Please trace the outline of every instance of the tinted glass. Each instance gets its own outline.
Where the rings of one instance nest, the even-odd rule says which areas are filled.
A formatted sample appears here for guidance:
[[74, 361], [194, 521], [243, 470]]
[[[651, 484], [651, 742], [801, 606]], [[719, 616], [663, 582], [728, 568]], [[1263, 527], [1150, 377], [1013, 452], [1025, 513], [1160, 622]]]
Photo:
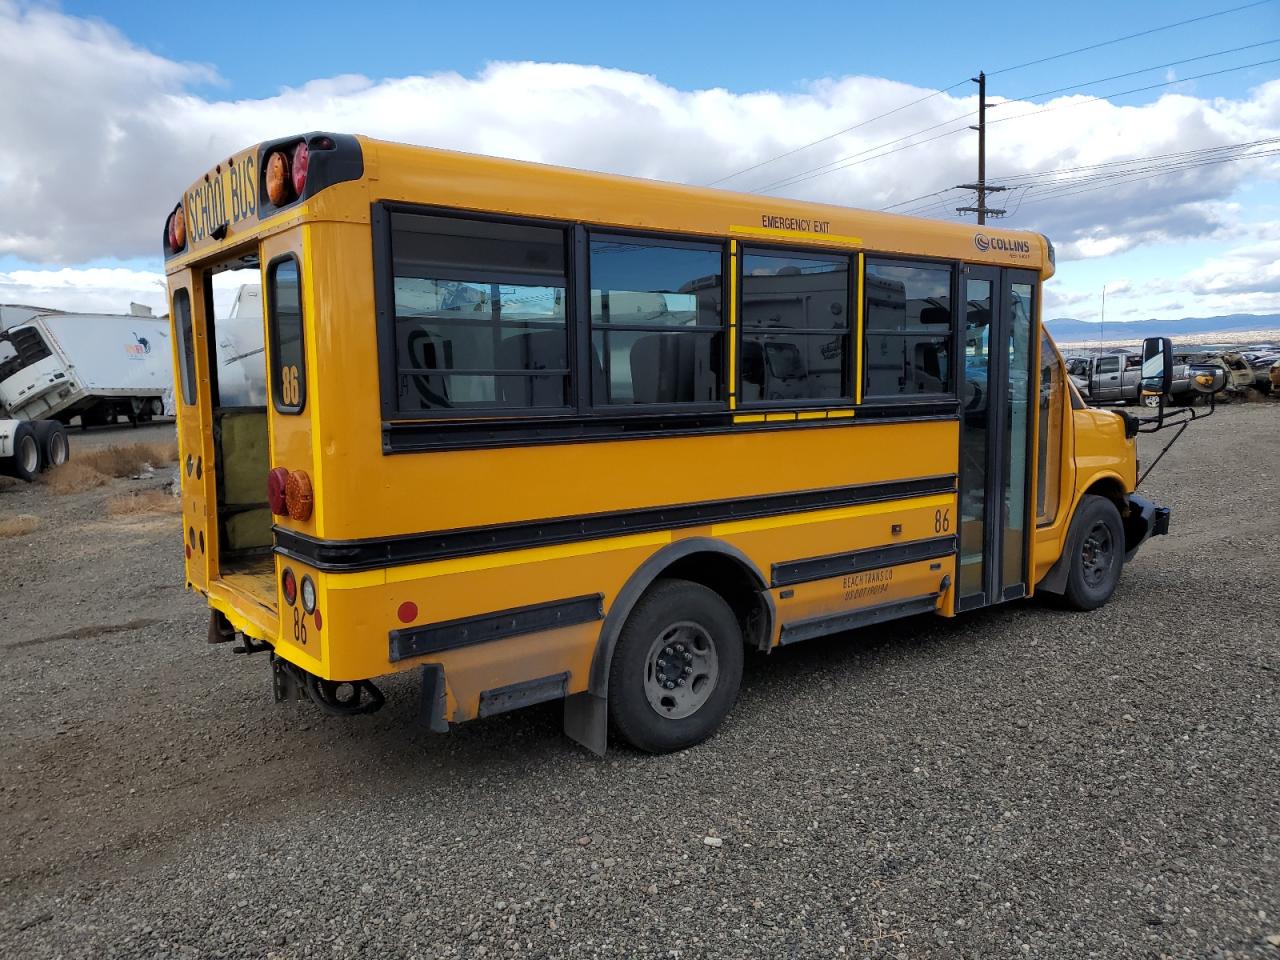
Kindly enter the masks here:
[[1055, 520], [1061, 492], [1061, 476], [1065, 389], [1065, 378], [1056, 353], [1047, 333], [1043, 333], [1040, 346], [1040, 365], [1038, 451], [1037, 517], [1039, 524], [1050, 524]]
[[953, 393], [951, 343], [952, 322], [951, 305], [951, 271], [949, 267], [908, 265], [868, 261], [866, 267], [865, 298], [865, 379], [868, 396], [883, 398], [923, 395], [945, 395]]
[[174, 325], [179, 355], [181, 393], [185, 403], [192, 406], [196, 401], [196, 380], [194, 346], [192, 332], [192, 316], [189, 292], [184, 288], [178, 290], [173, 296], [173, 307]]
[[740, 322], [747, 327], [821, 330], [846, 329], [849, 325], [848, 264], [846, 260], [832, 261], [747, 253], [742, 258], [741, 297], [742, 301]]
[[1114, 356], [1109, 357], [1102, 357], [1097, 362], [1096, 368], [1098, 373], [1113, 373], [1119, 371], [1119, 358]]
[[991, 280], [968, 278], [965, 283], [965, 298], [964, 383], [961, 395], [963, 408], [961, 462], [959, 591], [962, 598], [983, 594], [985, 562], [984, 557], [984, 538], [986, 483], [988, 448], [988, 412], [991, 408], [991, 393], [989, 376], [993, 288]]
[[409, 214], [394, 214], [392, 235], [398, 408], [403, 412], [564, 407], [568, 403], [569, 361], [566, 298], [565, 237], [561, 229]]
[[629, 331], [598, 329], [593, 333], [593, 352], [602, 369], [596, 377], [595, 389], [597, 401], [611, 404], [700, 403], [716, 402], [721, 399], [723, 334], [716, 332], [705, 333]]
[[1008, 458], [1003, 497], [1006, 522], [1001, 586], [1006, 587], [1025, 581], [1028, 447], [1031, 410], [1032, 340], [1033, 285], [1025, 283], [1013, 283], [1008, 288], [1009, 337], [1005, 348], [1008, 352], [1008, 381], [1009, 415], [1007, 421], [1006, 447]]
[[592, 400], [597, 404], [668, 404], [721, 402], [723, 390], [722, 248], [594, 236], [590, 244], [590, 268], [592, 347]]
[[268, 303], [272, 352], [271, 384], [275, 408], [282, 413], [299, 413], [305, 405], [306, 393], [306, 375], [303, 342], [303, 321], [301, 305], [298, 267], [295, 259], [289, 258], [271, 263], [268, 269]]
[[590, 246], [591, 308], [593, 325], [611, 324], [720, 327], [721, 250], [717, 249], [699, 249], [609, 239], [592, 239]]

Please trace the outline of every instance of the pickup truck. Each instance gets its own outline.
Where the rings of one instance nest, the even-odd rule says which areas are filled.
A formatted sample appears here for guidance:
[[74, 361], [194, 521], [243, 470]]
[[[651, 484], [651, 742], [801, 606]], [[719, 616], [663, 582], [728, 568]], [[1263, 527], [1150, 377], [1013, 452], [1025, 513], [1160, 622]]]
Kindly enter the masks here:
[[[1155, 395], [1142, 396], [1142, 357], [1138, 354], [1109, 354], [1096, 357], [1067, 357], [1068, 373], [1083, 396], [1093, 403], [1122, 402], [1130, 404], [1143, 403], [1148, 406], [1157, 407], [1160, 399]], [[1172, 390], [1168, 400], [1179, 405], [1191, 403], [1195, 396], [1191, 382], [1191, 366], [1186, 363], [1174, 364]]]

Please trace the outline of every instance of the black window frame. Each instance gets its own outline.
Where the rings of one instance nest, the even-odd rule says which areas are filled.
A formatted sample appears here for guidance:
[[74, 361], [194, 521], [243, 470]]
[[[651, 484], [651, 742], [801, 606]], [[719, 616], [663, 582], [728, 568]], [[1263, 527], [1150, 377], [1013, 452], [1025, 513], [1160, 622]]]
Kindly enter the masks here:
[[[864, 251], [859, 279], [862, 303], [861, 341], [858, 345], [858, 375], [861, 379], [862, 405], [902, 407], [916, 405], [933, 408], [940, 404], [960, 404], [958, 389], [964, 373], [964, 359], [963, 352], [964, 328], [957, 318], [957, 304], [963, 303], [962, 286], [966, 272], [966, 263], [956, 260]], [[951, 390], [945, 393], [879, 394], [871, 392], [868, 374], [868, 337], [873, 332], [870, 324], [868, 271], [874, 263], [892, 266], [947, 268], [950, 273], [949, 295], [951, 320], [948, 333], [935, 335], [935, 339], [948, 341], [950, 355], [949, 359]], [[894, 335], [893, 331], [879, 330], [875, 333]], [[901, 336], [911, 335], [911, 331], [902, 331]]]
[[[188, 406], [196, 406], [198, 395], [194, 335], [194, 319], [190, 291], [186, 285], [176, 288], [172, 295], [172, 310], [179, 365], [180, 390], [184, 404]], [[179, 302], [185, 302], [185, 317], [180, 311]]]
[[[720, 400], [659, 403], [611, 403], [605, 398], [595, 398], [591, 376], [583, 376], [579, 396], [588, 402], [578, 410], [583, 415], [649, 416], [666, 413], [702, 413], [728, 411], [732, 385], [729, 367], [729, 340], [730, 334], [727, 285], [731, 263], [728, 241], [641, 230], [625, 230], [582, 224], [581, 259], [582, 286], [574, 303], [583, 347], [575, 357], [579, 372], [592, 370], [590, 352], [593, 348], [595, 331], [676, 333], [691, 336], [721, 334]], [[720, 322], [718, 326], [675, 327], [659, 324], [593, 324], [591, 313], [591, 241], [600, 237], [641, 246], [679, 248], [720, 253]]]
[[[738, 408], [752, 412], [771, 410], [837, 409], [855, 406], [855, 378], [861, 375], [860, 367], [861, 349], [858, 344], [857, 299], [861, 283], [858, 267], [859, 260], [858, 251], [843, 253], [796, 245], [744, 244], [740, 242], [737, 249], [735, 305], [737, 366], [735, 373], [734, 390]], [[840, 335], [846, 339], [840, 398], [742, 401], [742, 376], [743, 336], [747, 331], [743, 310], [744, 272], [745, 258], [750, 255], [818, 260], [846, 264], [846, 326]], [[837, 328], [783, 328], [799, 334], [833, 333]], [[766, 328], [752, 328], [753, 332]]]
[[[576, 284], [575, 225], [562, 220], [502, 215], [399, 202], [382, 201], [373, 203], [371, 221], [373, 237], [375, 301], [382, 419], [386, 423], [404, 423], [438, 421], [458, 421], [481, 426], [482, 421], [501, 422], [563, 418], [577, 414], [580, 389], [577, 359], [580, 334], [574, 304]], [[400, 369], [397, 354], [394, 244], [392, 239], [393, 215], [401, 214], [504, 225], [558, 229], [564, 236], [565, 290], [565, 320], [567, 369], [547, 371], [491, 371], [492, 376], [565, 376], [566, 380], [566, 404], [552, 407], [512, 406], [458, 407], [432, 409], [402, 410], [399, 405], [397, 384]], [[512, 282], [526, 283], [527, 277]]]
[[[268, 262], [265, 279], [265, 294], [267, 318], [268, 340], [271, 352], [270, 389], [272, 405], [276, 412], [285, 415], [301, 415], [305, 409], [308, 396], [308, 378], [306, 362], [306, 319], [305, 315], [301, 263], [296, 254], [289, 252], [274, 257]], [[300, 350], [298, 367], [299, 381], [299, 401], [297, 406], [281, 403], [281, 368], [279, 362], [279, 328], [277, 313], [275, 278], [279, 265], [290, 260], [298, 274], [297, 289], [299, 325], [298, 336]]]

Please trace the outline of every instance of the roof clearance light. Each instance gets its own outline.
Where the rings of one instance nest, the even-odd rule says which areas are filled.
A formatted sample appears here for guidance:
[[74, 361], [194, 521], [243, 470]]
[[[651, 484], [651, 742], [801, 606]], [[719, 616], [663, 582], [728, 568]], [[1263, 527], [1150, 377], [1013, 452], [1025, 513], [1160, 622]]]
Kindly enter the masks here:
[[295, 195], [301, 197], [305, 189], [309, 165], [309, 147], [305, 140], [298, 143], [293, 149], [291, 166], [292, 176], [292, 183]]
[[171, 239], [171, 245], [175, 251], [185, 247], [186, 239], [185, 210], [181, 202], [176, 208], [172, 216], [171, 225], [172, 234]]
[[268, 198], [273, 205], [281, 206], [293, 199], [290, 192], [292, 186], [288, 158], [282, 149], [272, 152], [268, 158], [266, 168], [266, 187]]

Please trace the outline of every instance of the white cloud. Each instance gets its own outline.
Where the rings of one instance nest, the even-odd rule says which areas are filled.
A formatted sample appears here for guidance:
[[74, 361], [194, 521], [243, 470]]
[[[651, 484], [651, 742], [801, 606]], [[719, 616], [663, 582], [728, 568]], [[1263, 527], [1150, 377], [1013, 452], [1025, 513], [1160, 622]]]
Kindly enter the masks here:
[[[798, 93], [679, 90], [648, 76], [604, 67], [549, 63], [495, 63], [473, 78], [447, 73], [374, 81], [354, 75], [317, 79], [262, 99], [222, 99], [194, 94], [195, 85], [217, 79], [211, 68], [164, 59], [140, 48], [108, 25], [0, 0], [0, 74], [10, 88], [0, 102], [0, 255], [51, 266], [158, 256], [162, 220], [186, 185], [221, 158], [255, 141], [307, 129], [355, 131], [393, 139], [691, 183], [705, 183], [933, 92], [874, 76], [826, 79]], [[1144, 106], [1118, 106], [1073, 95], [1041, 104], [1010, 101], [993, 108], [988, 138], [989, 172], [999, 178], [1280, 136], [1280, 79], [1235, 100], [1171, 94]], [[1021, 197], [1002, 193], [1019, 212], [1004, 224], [1040, 230], [1055, 238], [1060, 260], [1111, 255], [1141, 245], [1231, 233], [1239, 215], [1229, 199], [1243, 182], [1280, 175], [1280, 164], [1271, 159], [1204, 167], [1075, 195], [1043, 185]], [[942, 95], [730, 181], [728, 188], [759, 188], [824, 164], [847, 167], [778, 190], [798, 198], [830, 201], [873, 209], [973, 179], [975, 138], [967, 131], [865, 163], [868, 149], [947, 120], [964, 129], [977, 98]], [[58, 274], [34, 277], [25, 289], [12, 272], [0, 290], [3, 299], [34, 299], [34, 289], [85, 297], [88, 285], [58, 287]], [[134, 281], [111, 275], [102, 299], [143, 296]], [[948, 216], [961, 200], [946, 195], [926, 214]]]

